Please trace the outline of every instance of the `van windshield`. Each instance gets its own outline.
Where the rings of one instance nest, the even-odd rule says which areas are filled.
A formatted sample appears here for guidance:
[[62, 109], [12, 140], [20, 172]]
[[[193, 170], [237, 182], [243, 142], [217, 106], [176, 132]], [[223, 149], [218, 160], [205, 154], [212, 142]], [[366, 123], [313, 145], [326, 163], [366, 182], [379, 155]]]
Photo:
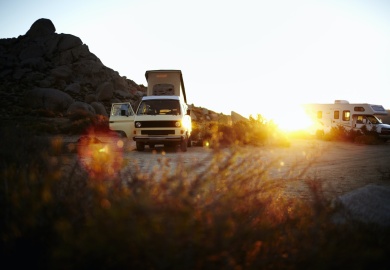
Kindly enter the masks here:
[[139, 106], [137, 111], [137, 115], [181, 115], [180, 104], [178, 100], [164, 99], [162, 100], [158, 99], [155, 99], [151, 100], [145, 100], [141, 102]]
[[382, 123], [381, 120], [380, 121], [377, 117], [373, 116], [367, 116], [368, 121], [372, 123], [373, 124], [378, 124]]

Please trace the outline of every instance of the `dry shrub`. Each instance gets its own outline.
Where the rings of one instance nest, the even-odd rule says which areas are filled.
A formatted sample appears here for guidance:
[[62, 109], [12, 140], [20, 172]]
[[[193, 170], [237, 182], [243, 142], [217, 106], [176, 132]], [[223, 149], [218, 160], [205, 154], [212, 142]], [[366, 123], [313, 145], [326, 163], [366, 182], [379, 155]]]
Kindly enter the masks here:
[[268, 121], [260, 115], [255, 118], [251, 116], [248, 120], [237, 121], [231, 124], [223, 122], [210, 121], [208, 122], [200, 122], [194, 121], [193, 124], [192, 140], [197, 141], [196, 145], [202, 146], [207, 145], [213, 148], [226, 147], [235, 145], [246, 146], [244, 145], [261, 146], [268, 144], [276, 145], [285, 147], [290, 145], [290, 143], [286, 136], [280, 131], [279, 131], [274, 123]]
[[361, 130], [354, 130], [352, 129], [348, 130], [340, 125], [336, 127], [332, 127], [329, 133], [324, 134], [323, 139], [329, 141], [339, 141], [352, 142], [360, 144], [372, 145], [383, 144], [387, 140], [383, 140], [378, 137], [378, 133], [374, 130], [367, 130], [364, 125]]
[[[21, 133], [3, 133], [2, 146], [0, 197], [1, 201], [0, 246], [4, 264], [18, 266], [28, 260], [30, 266], [43, 268], [76, 269], [94, 268], [116, 269], [245, 269], [360, 268], [372, 267], [378, 269], [389, 261], [387, 255], [389, 251], [389, 230], [357, 223], [333, 224], [331, 215], [335, 210], [323, 196], [320, 182], [304, 177], [305, 168], [296, 173], [291, 171], [279, 179], [271, 178], [270, 173], [278, 169], [278, 161], [265, 161], [258, 155], [243, 151], [242, 147], [218, 149], [206, 159], [186, 168], [179, 160], [170, 160], [162, 155], [159, 165], [146, 172], [137, 167], [137, 162], [131, 160], [125, 161], [119, 156], [93, 155], [91, 167], [83, 167], [80, 161], [76, 162], [67, 155], [55, 156], [49, 154], [50, 142], [25, 139]], [[284, 192], [287, 184], [294, 184], [305, 180], [313, 198], [308, 201], [286, 196]], [[115, 164], [121, 164], [122, 168], [117, 170], [109, 170]]]

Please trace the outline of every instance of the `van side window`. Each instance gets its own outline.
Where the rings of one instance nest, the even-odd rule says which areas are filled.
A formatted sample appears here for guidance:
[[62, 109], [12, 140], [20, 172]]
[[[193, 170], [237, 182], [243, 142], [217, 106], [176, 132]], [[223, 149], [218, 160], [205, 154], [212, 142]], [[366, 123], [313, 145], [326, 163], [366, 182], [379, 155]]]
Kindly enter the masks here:
[[166, 95], [174, 95], [174, 85], [172, 84], [155, 84], [153, 87], [153, 95], [161, 96]]
[[345, 121], [350, 121], [350, 115], [351, 115], [349, 110], [345, 110], [344, 109], [343, 114], [342, 120]]
[[317, 111], [317, 119], [322, 119], [322, 111]]
[[133, 115], [132, 109], [131, 111], [130, 109], [130, 105], [128, 104], [114, 104], [112, 105], [111, 116], [129, 116]]
[[334, 112], [334, 119], [339, 119], [339, 112], [340, 111], [336, 110]]

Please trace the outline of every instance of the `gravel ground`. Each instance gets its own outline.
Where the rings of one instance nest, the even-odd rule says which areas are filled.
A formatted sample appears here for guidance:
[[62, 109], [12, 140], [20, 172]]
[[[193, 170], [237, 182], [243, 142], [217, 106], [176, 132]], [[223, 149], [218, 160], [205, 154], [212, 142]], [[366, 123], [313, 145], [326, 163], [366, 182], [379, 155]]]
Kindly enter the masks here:
[[[379, 145], [362, 145], [343, 142], [328, 142], [316, 140], [303, 140], [297, 139], [292, 141], [290, 147], [243, 147], [243, 155], [254, 163], [269, 162], [276, 162], [270, 171], [270, 176], [276, 180], [285, 177], [296, 177], [298, 181], [291, 183], [286, 190], [287, 196], [296, 196], [302, 198], [310, 198], [310, 193], [305, 184], [305, 180], [321, 181], [324, 196], [338, 201], [344, 205], [346, 210], [356, 218], [386, 226], [390, 225], [390, 143]], [[158, 171], [163, 167], [170, 168], [173, 173], [178, 164], [190, 167], [195, 164], [200, 164], [199, 169], [206, 166], [213, 154], [213, 150], [203, 147], [190, 147], [187, 152], [159, 147], [153, 150], [146, 148], [144, 152], [136, 152], [134, 142], [113, 137], [98, 134], [93, 137], [103, 146], [108, 146], [113, 155], [121, 155], [126, 162], [127, 166], [124, 170], [135, 167], [140, 171], [148, 174], [151, 170]], [[72, 145], [73, 149], [81, 143], [80, 136], [62, 137], [66, 146]], [[87, 159], [79, 156], [78, 160], [82, 162]], [[231, 149], [223, 149], [227, 152], [231, 152]]]

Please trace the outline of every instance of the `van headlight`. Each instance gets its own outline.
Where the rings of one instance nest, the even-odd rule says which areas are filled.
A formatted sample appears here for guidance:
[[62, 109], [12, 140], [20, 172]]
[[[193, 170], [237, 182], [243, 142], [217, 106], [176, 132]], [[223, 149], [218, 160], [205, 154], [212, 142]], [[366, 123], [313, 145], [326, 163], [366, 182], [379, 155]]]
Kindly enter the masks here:
[[135, 122], [135, 127], [140, 128], [142, 126], [141, 123], [142, 122]]
[[190, 131], [192, 130], [192, 126], [191, 119], [189, 117], [185, 117], [181, 122], [181, 124], [186, 130], [190, 130]]

